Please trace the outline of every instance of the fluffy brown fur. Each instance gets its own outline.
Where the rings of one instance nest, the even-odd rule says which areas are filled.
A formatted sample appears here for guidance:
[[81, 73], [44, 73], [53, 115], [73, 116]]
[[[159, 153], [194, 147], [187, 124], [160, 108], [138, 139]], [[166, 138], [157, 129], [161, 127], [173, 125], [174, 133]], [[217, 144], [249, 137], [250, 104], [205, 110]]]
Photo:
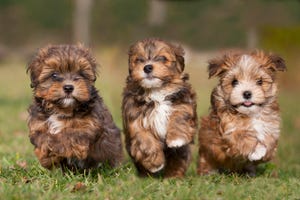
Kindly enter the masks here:
[[122, 159], [122, 147], [121, 143], [120, 132], [114, 123], [110, 113], [104, 104], [94, 85], [96, 78], [96, 62], [88, 50], [82, 46], [62, 45], [53, 46], [51, 45], [39, 50], [30, 63], [28, 69], [31, 79], [31, 85], [33, 89], [34, 96], [32, 105], [29, 108], [29, 116], [28, 125], [30, 133], [29, 138], [35, 149], [35, 153], [43, 167], [50, 169], [55, 166], [61, 166], [62, 169], [79, 170], [94, 168], [106, 163], [113, 167], [119, 164]]
[[226, 54], [222, 57], [211, 60], [208, 67], [209, 77], [218, 76], [220, 80], [218, 85], [213, 91], [211, 97], [211, 111], [209, 116], [202, 118], [199, 134], [199, 142], [200, 146], [199, 150], [198, 171], [199, 174], [207, 174], [217, 170], [227, 170], [240, 173], [246, 172], [250, 175], [255, 175], [256, 167], [258, 163], [270, 161], [276, 152], [277, 142], [280, 131], [280, 124], [279, 107], [277, 101], [276, 71], [284, 71], [286, 67], [283, 59], [273, 54], [268, 54], [258, 51], [254, 52], [246, 53], [239, 52]]
[[129, 74], [127, 78], [127, 84], [124, 90], [122, 109], [124, 131], [126, 139], [126, 147], [129, 154], [132, 158], [140, 175], [149, 175], [162, 174], [166, 177], [183, 177], [191, 160], [190, 145], [196, 132], [197, 126], [196, 104], [195, 95], [188, 81], [188, 75], [184, 73], [184, 52], [182, 48], [173, 45], [157, 39], [145, 39], [131, 46], [129, 53]]

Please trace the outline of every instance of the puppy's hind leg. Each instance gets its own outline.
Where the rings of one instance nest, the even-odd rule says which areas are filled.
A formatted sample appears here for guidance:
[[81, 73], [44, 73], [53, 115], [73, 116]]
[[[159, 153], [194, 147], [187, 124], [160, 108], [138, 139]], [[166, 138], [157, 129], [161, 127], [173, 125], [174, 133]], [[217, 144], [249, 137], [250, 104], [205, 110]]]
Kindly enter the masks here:
[[170, 177], [168, 178], [175, 177], [182, 177], [186, 174], [185, 173], [187, 170], [191, 160], [191, 153], [190, 146], [188, 145], [184, 145], [184, 146], [177, 148], [168, 148], [166, 151], [166, 157], [167, 163], [165, 169], [165, 177]]
[[95, 144], [94, 145], [92, 156], [97, 163], [102, 164], [107, 164], [111, 167], [115, 167], [121, 164], [121, 163], [123, 159], [123, 154], [121, 138], [120, 133], [118, 129], [116, 129], [109, 133], [105, 132], [102, 133], [102, 134]]
[[205, 175], [214, 174], [218, 172], [217, 167], [216, 169], [213, 163], [211, 163], [211, 162], [207, 157], [207, 155], [201, 152], [199, 154], [198, 161], [197, 174], [200, 175]]
[[248, 163], [248, 164], [244, 166], [243, 170], [243, 174], [244, 173], [250, 177], [255, 177], [256, 175], [256, 171], [257, 165], [253, 163]]

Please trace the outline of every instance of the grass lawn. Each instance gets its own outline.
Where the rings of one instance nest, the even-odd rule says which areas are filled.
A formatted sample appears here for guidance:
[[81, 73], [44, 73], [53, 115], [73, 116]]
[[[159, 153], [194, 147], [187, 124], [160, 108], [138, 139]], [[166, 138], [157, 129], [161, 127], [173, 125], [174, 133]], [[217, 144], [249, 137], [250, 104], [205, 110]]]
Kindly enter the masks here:
[[[126, 159], [123, 165], [119, 168], [112, 170], [105, 168], [96, 170], [89, 174], [71, 174], [62, 175], [60, 170], [49, 171], [42, 168], [33, 154], [33, 147], [29, 142], [26, 122], [27, 114], [26, 110], [31, 100], [31, 90], [29, 86], [29, 79], [25, 72], [26, 60], [15, 58], [0, 63], [0, 199], [117, 199], [260, 199], [300, 199], [300, 105], [300, 93], [281, 87], [279, 100], [283, 119], [281, 136], [277, 156], [273, 162], [261, 166], [257, 177], [253, 178], [242, 177], [235, 175], [215, 175], [200, 177], [196, 175], [196, 166], [197, 146], [193, 146], [194, 158], [185, 178], [180, 180], [174, 179], [168, 179], [138, 178], [135, 174], [135, 170], [125, 151]], [[96, 85], [113, 115], [117, 124], [121, 129], [121, 95], [127, 72], [127, 60], [126, 51], [121, 51], [116, 48], [97, 51], [97, 58], [101, 66], [99, 76]], [[191, 75], [191, 81], [198, 95], [198, 115], [202, 116], [208, 112], [210, 91], [217, 80], [207, 80], [206, 68], [204, 62], [195, 58], [192, 63], [187, 63], [186, 69]]]

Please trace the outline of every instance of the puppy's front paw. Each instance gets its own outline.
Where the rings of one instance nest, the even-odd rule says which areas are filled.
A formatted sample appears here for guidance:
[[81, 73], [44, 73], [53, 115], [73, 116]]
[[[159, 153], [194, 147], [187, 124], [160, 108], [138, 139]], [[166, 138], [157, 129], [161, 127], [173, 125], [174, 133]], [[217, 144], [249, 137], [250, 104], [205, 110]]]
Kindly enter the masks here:
[[260, 144], [258, 144], [253, 152], [248, 155], [248, 159], [251, 161], [256, 161], [262, 159], [266, 154], [267, 150], [265, 146]]
[[156, 167], [151, 167], [148, 169], [151, 173], [155, 173], [158, 172], [163, 169], [165, 165], [163, 164], [165, 163], [161, 164], [161, 165], [157, 167], [155, 166]]
[[48, 153], [52, 156], [60, 156], [64, 157], [67, 147], [70, 147], [69, 142], [67, 139], [65, 142], [61, 142], [64, 141], [59, 138], [55, 137], [49, 137], [47, 141], [47, 144], [50, 152]]
[[50, 155], [48, 149], [45, 148], [45, 146], [42, 146], [42, 148], [35, 148], [35, 150], [34, 151], [39, 160], [40, 164], [44, 167], [48, 169], [52, 169], [51, 168], [59, 163], [59, 157], [53, 156]]
[[166, 142], [168, 147], [171, 148], [177, 148], [187, 144], [188, 142], [183, 138], [176, 138], [178, 139], [168, 140]]
[[139, 162], [148, 170], [152, 173], [155, 173], [159, 171], [164, 168], [165, 164], [165, 158], [161, 145], [156, 142], [151, 141], [146, 139], [145, 141], [140, 141], [140, 140], [133, 143], [131, 147], [131, 154], [135, 159], [135, 160]]
[[164, 168], [165, 166], [165, 158], [164, 154], [162, 150], [157, 151], [159, 152], [153, 152], [145, 157], [145, 158], [141, 160], [142, 165], [148, 170], [152, 173], [154, 173], [158, 172]]

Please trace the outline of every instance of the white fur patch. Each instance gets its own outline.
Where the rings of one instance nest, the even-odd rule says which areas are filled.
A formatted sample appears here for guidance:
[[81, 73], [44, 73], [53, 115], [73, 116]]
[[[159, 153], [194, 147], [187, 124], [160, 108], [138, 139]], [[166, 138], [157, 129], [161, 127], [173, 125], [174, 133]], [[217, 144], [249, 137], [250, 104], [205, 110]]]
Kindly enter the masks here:
[[64, 123], [58, 119], [59, 118], [55, 115], [51, 115], [48, 119], [47, 121], [49, 128], [50, 134], [56, 134], [60, 132], [61, 132], [61, 131], [64, 127]]
[[248, 159], [251, 161], [256, 161], [261, 159], [265, 156], [267, 151], [266, 147], [260, 144], [258, 144], [255, 149], [254, 152], [253, 152], [248, 155]]
[[243, 68], [245, 69], [243, 70], [246, 70], [252, 67], [254, 67], [252, 66], [257, 64], [257, 62], [249, 55], [243, 55], [242, 57], [241, 55], [240, 61], [239, 59], [238, 66], [239, 66]]
[[265, 96], [261, 86], [257, 85], [257, 80], [252, 78], [254, 77], [250, 75], [254, 73], [254, 72], [257, 73], [259, 64], [249, 55], [243, 55], [238, 62], [236, 67], [230, 71], [231, 75], [231, 76], [235, 77], [238, 75], [239, 78], [238, 83], [232, 90], [231, 94], [230, 95], [230, 99], [229, 99], [232, 105], [239, 105], [244, 102], [246, 100], [243, 95], [245, 91], [249, 91], [252, 93], [252, 97], [249, 99], [252, 103], [256, 104], [249, 107], [241, 106], [240, 105], [237, 109], [238, 112], [248, 115], [251, 115], [256, 113], [260, 110], [260, 106], [256, 106], [259, 104], [263, 103], [265, 100]]
[[[273, 123], [266, 121], [262, 120], [260, 115], [256, 116], [253, 116], [252, 121], [252, 125], [253, 129], [257, 132], [257, 138], [260, 142], [264, 142], [266, 134], [267, 135], [271, 135], [271, 134], [277, 138], [278, 136], [279, 138], [280, 131], [279, 127], [279, 123]], [[274, 117], [273, 115], [272, 117]]]
[[147, 79], [149, 78], [144, 78], [141, 82], [141, 86], [145, 88], [157, 88], [161, 87], [162, 83], [163, 82], [159, 79], [157, 78]]
[[266, 130], [267, 128], [264, 124], [264, 122], [258, 119], [254, 118], [252, 121], [252, 125], [253, 127], [257, 132], [257, 139], [260, 141], [264, 141], [265, 137], [266, 133], [267, 135], [268, 130]]
[[148, 170], [152, 173], [155, 173], [159, 171], [164, 168], [164, 164], [162, 164], [162, 165], [156, 168], [152, 168]]
[[180, 147], [186, 144], [186, 140], [180, 138], [175, 140], [174, 140], [169, 143], [168, 146], [168, 147], [172, 148], [176, 147]]
[[152, 129], [154, 129], [161, 139], [165, 139], [167, 131], [167, 129], [169, 118], [172, 112], [172, 103], [169, 101], [165, 101], [164, 99], [169, 94], [164, 92], [166, 91], [158, 90], [153, 90], [149, 96], [149, 99], [155, 102], [155, 107], [152, 111], [149, 117], [145, 117], [143, 120], [143, 126], [148, 129], [149, 125]]
[[63, 106], [63, 107], [67, 107], [72, 106], [75, 102], [76, 101], [72, 98], [66, 98], [65, 100], [64, 98], [62, 102]]

